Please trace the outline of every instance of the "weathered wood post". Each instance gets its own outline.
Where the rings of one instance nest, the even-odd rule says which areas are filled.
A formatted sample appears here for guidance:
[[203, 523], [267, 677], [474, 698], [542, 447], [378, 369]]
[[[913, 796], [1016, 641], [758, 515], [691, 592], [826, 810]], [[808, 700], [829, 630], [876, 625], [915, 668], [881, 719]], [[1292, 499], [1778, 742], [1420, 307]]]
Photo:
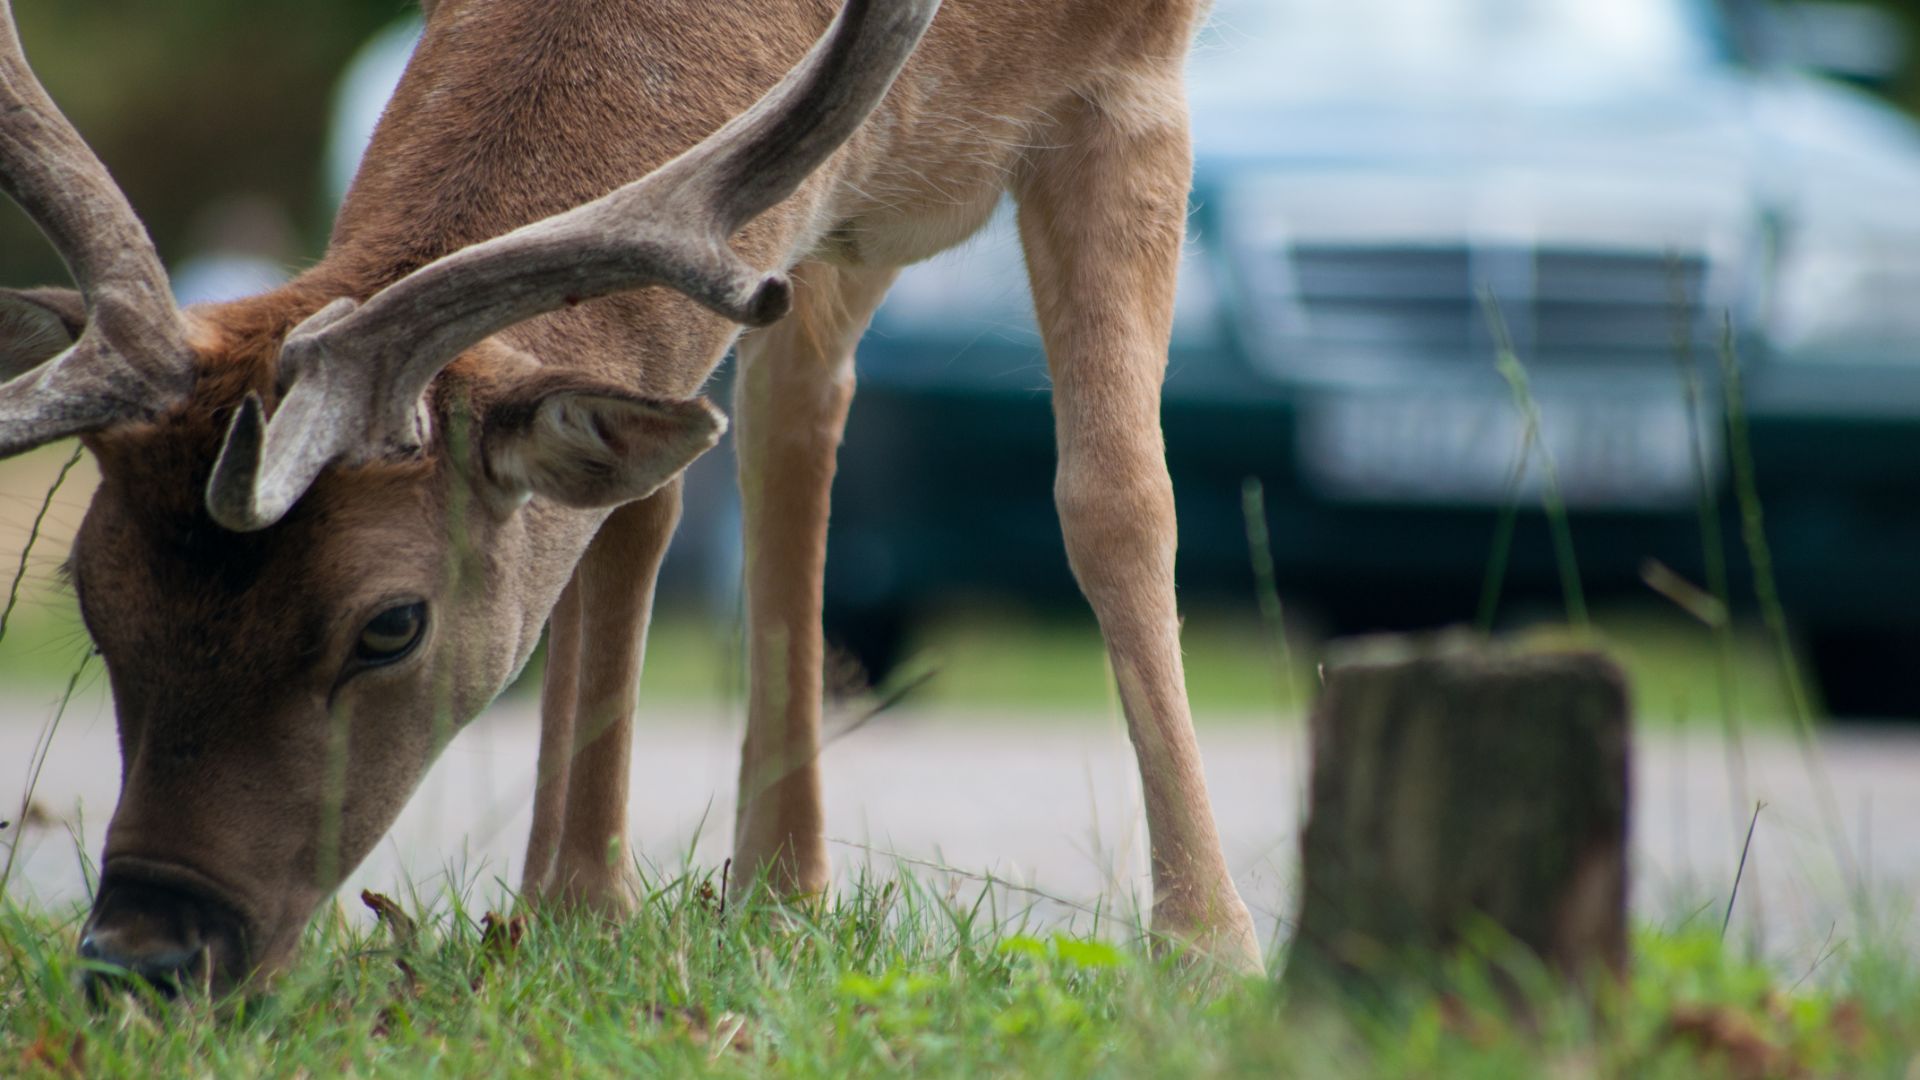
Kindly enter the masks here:
[[1556, 970], [1576, 976], [1599, 970], [1623, 971], [1627, 958], [1626, 921], [1629, 706], [1624, 677], [1611, 661], [1596, 652], [1543, 652], [1508, 649], [1463, 632], [1426, 638], [1366, 638], [1339, 647], [1327, 666], [1323, 694], [1313, 713], [1310, 805], [1304, 833], [1300, 914], [1284, 981], [1293, 989], [1395, 981], [1458, 944], [1475, 925], [1489, 920]]

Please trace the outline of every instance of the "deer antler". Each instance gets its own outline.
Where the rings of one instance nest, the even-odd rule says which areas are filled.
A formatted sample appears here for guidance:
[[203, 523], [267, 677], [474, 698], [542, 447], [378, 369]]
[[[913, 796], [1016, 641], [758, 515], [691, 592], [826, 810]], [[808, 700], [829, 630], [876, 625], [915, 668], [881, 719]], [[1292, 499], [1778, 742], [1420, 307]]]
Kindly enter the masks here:
[[807, 57], [755, 106], [673, 161], [604, 197], [439, 259], [400, 280], [357, 307], [330, 307], [299, 328], [282, 349], [282, 373], [295, 381], [264, 433], [239, 429], [260, 419], [242, 411], [209, 490], [209, 503], [221, 524], [244, 532], [278, 521], [328, 462], [349, 453], [403, 450], [415, 446], [417, 401], [440, 370], [466, 349], [502, 329], [573, 303], [647, 285], [668, 285], [727, 318], [751, 326], [767, 325], [787, 313], [791, 292], [783, 275], [762, 273], [742, 262], [728, 242], [740, 227], [787, 197], [859, 127], [888, 90], [938, 9], [939, 0], [849, 0]]
[[26, 63], [9, 0], [0, 0], [0, 188], [25, 209], [62, 256], [86, 300], [87, 326], [73, 348], [0, 388], [0, 456], [147, 410], [184, 392], [192, 371], [185, 335], [163, 266], [143, 226], [105, 168], [50, 99]]

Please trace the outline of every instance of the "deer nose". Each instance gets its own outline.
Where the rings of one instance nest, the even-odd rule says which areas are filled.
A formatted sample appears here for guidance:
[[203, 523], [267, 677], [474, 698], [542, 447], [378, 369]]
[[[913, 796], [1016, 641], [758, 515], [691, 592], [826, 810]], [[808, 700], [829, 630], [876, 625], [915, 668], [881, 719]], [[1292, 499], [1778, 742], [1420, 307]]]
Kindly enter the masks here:
[[245, 972], [239, 924], [223, 905], [188, 891], [143, 881], [116, 880], [104, 877], [96, 903], [79, 943], [79, 956], [90, 963], [84, 978], [89, 994], [96, 997], [105, 991], [145, 983], [169, 999], [188, 987], [225, 988]]
[[195, 977], [208, 971], [207, 952], [204, 946], [190, 947], [182, 946], [151, 948], [128, 944], [121, 933], [108, 929], [83, 935], [79, 949], [81, 958], [122, 971], [88, 970], [86, 977], [89, 990], [101, 990], [130, 985], [132, 979], [142, 980], [170, 998], [180, 987], [194, 985], [202, 980]]

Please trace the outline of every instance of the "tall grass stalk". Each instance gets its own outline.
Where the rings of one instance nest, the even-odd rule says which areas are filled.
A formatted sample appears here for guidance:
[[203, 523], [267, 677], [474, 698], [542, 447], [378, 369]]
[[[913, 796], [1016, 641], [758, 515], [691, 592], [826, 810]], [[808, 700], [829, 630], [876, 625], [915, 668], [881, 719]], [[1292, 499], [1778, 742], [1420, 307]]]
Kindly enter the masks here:
[[1300, 708], [1302, 701], [1298, 693], [1290, 647], [1285, 633], [1284, 612], [1278, 589], [1267, 519], [1263, 484], [1259, 478], [1250, 476], [1243, 481], [1242, 506], [1251, 564], [1254, 572], [1257, 598], [1271, 663], [1275, 668], [1284, 709]]
[[[0, 867], [0, 896], [4, 895], [10, 881], [27, 824], [28, 813], [53, 740], [92, 654], [84, 654], [69, 679], [57, 709], [36, 738], [27, 780], [15, 819], [14, 834], [9, 844], [4, 867]], [[84, 453], [83, 447], [76, 445], [45, 494], [31, 525], [9, 588], [5, 608], [0, 610], [0, 641], [4, 641], [7, 628], [18, 601], [32, 553], [53, 500]]]
[[1581, 632], [1590, 629], [1590, 622], [1566, 508], [1553, 455], [1541, 438], [1541, 414], [1525, 368], [1514, 347], [1509, 329], [1491, 289], [1482, 288], [1482, 299], [1496, 346], [1496, 368], [1508, 384], [1524, 425], [1521, 466], [1525, 466], [1535, 452], [1542, 471], [1541, 502], [1549, 525], [1568, 621]]
[[1738, 713], [1734, 630], [1731, 619], [1731, 588], [1721, 527], [1719, 493], [1707, 451], [1707, 434], [1701, 423], [1706, 406], [1690, 315], [1692, 299], [1686, 295], [1676, 273], [1676, 309], [1680, 312], [1675, 335], [1676, 354], [1687, 412], [1691, 461], [1695, 479], [1697, 517], [1700, 533], [1707, 592], [1718, 605], [1720, 619], [1709, 625], [1716, 647], [1716, 676], [1720, 705], [1719, 714], [1724, 735], [1733, 819], [1751, 802], [1742, 722]]
[[1805, 765], [1813, 779], [1828, 839], [1846, 882], [1858, 881], [1849, 839], [1841, 820], [1833, 787], [1815, 739], [1811, 704], [1800, 672], [1784, 610], [1778, 592], [1758, 488], [1745, 403], [1741, 367], [1730, 316], [1723, 322], [1720, 362], [1725, 400], [1729, 458], [1732, 468], [1735, 495], [1741, 518], [1742, 537], [1748, 556], [1756, 599], [1772, 644], [1794, 722], [1793, 727]]
[[1724, 940], [1732, 919], [1741, 884], [1744, 878], [1759, 817], [1765, 806], [1764, 802], [1755, 802], [1741, 850], [1738, 863], [1720, 929], [1720, 938]]
[[48, 490], [32, 522], [10, 585], [4, 609], [0, 609], [0, 641], [4, 640], [9, 622], [16, 608], [32, 552], [39, 538], [43, 524], [57, 493], [63, 485], [72, 469], [77, 465], [84, 453], [83, 447], [76, 445], [72, 453], [62, 466]]
[[27, 782], [23, 791], [15, 821], [14, 834], [9, 845], [4, 866], [0, 868], [0, 896], [4, 896], [10, 883], [25, 830], [34, 795], [53, 742], [77, 688], [78, 683], [92, 659], [92, 652], [85, 653], [69, 678], [62, 696], [53, 715], [43, 728], [35, 743]]
[[1483, 586], [1476, 618], [1476, 626], [1483, 635], [1492, 634], [1518, 520], [1520, 486], [1523, 480], [1531, 450], [1531, 439], [1524, 436], [1514, 468], [1509, 478], [1483, 580]]
[[[1493, 632], [1519, 517], [1521, 488], [1526, 476], [1537, 432], [1531, 426], [1523, 426], [1523, 431], [1504, 490], [1494, 536], [1483, 578], [1483, 585], [1476, 617], [1476, 626], [1483, 635], [1490, 636]], [[1487, 306], [1487, 315], [1491, 324], [1498, 316], [1490, 293], [1483, 293], [1483, 301]]]

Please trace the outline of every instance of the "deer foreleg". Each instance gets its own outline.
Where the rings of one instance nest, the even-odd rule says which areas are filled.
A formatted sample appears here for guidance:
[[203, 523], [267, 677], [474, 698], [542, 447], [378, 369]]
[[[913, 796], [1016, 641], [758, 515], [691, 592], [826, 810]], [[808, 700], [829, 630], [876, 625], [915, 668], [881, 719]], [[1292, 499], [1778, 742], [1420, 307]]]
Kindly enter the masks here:
[[1052, 378], [1058, 454], [1055, 496], [1070, 565], [1101, 626], [1140, 768], [1151, 850], [1155, 928], [1237, 966], [1258, 970], [1262, 963], [1248, 911], [1230, 879], [1213, 818], [1185, 689], [1174, 581], [1177, 521], [1158, 417], [1190, 178], [1190, 153], [1178, 78], [1171, 75], [1163, 83], [1129, 87], [1133, 99], [1117, 103], [1083, 102], [1063, 120], [1053, 148], [1036, 155], [1017, 186], [1019, 222]]
[[[659, 567], [680, 514], [680, 483], [677, 479], [648, 498], [621, 507], [608, 518], [582, 558], [569, 589], [578, 618], [571, 722], [565, 724], [569, 753], [557, 772], [564, 790], [562, 826], [551, 857], [551, 869], [531, 892], [538, 898], [616, 915], [631, 908], [630, 857], [626, 847], [626, 816], [631, 740], [647, 630]], [[566, 687], [550, 673], [542, 707], [564, 704]], [[537, 794], [534, 842], [540, 839], [542, 796]], [[542, 769], [546, 768], [547, 737], [558, 738], [556, 726], [543, 734]], [[538, 853], [530, 842], [528, 871], [531, 876]], [[561, 646], [567, 645], [564, 633], [555, 632]], [[568, 605], [564, 595], [556, 620]]]
[[577, 569], [549, 616], [546, 658], [541, 697], [541, 726], [533, 803], [533, 820], [527, 845], [521, 892], [529, 897], [543, 896], [550, 887], [565, 819], [567, 780], [573, 756], [573, 732], [579, 669], [581, 624], [579, 594], [579, 575]]
[[829, 883], [818, 757], [821, 749], [823, 580], [828, 509], [836, 456], [853, 392], [853, 346], [893, 277], [892, 271], [852, 271], [810, 262], [794, 272], [795, 304], [790, 318], [741, 341], [735, 411], [743, 511], [747, 594], [749, 702], [736, 823], [734, 885], [744, 890], [757, 882], [779, 897], [820, 893]]

